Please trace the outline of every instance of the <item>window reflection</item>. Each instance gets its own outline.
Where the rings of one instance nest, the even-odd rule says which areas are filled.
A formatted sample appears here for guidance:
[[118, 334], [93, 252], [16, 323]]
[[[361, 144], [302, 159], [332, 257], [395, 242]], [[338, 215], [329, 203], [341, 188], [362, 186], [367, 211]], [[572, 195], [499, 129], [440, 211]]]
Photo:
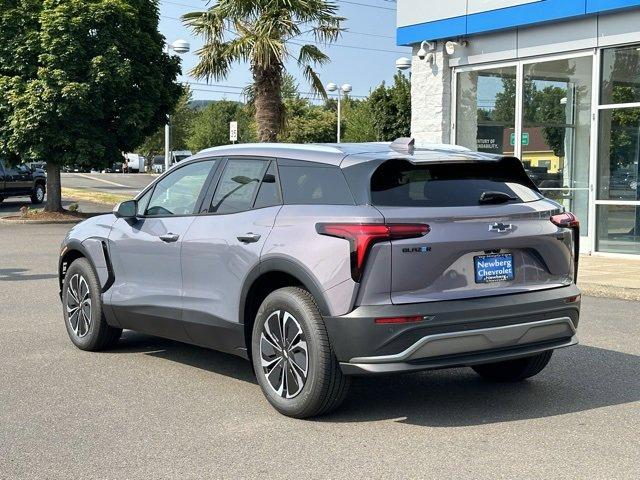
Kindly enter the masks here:
[[479, 71], [463, 72], [458, 75], [457, 100], [457, 133], [456, 143], [474, 150], [491, 153], [513, 155], [514, 149], [509, 137], [514, 132], [515, 118], [516, 82], [516, 67], [505, 67]]
[[597, 222], [598, 238], [598, 250], [603, 251], [617, 253], [640, 254], [640, 205], [599, 205], [597, 210], [598, 214]]
[[529, 64], [524, 66], [522, 148], [522, 160], [529, 175], [539, 187], [543, 189], [546, 196], [555, 200], [574, 212], [581, 220], [583, 227], [587, 228], [590, 145], [592, 82], [592, 57], [580, 57], [575, 58]]
[[602, 69], [601, 102], [602, 105], [640, 102], [640, 51], [638, 45], [629, 47], [604, 50], [602, 56]]

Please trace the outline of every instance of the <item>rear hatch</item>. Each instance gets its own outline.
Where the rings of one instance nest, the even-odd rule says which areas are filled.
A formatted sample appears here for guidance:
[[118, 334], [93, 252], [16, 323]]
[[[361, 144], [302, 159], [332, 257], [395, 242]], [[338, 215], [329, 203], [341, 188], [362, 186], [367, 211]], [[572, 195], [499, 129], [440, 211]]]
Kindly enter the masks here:
[[566, 286], [574, 280], [574, 229], [560, 228], [549, 219], [562, 211], [562, 206], [543, 198], [526, 174], [520, 162], [514, 157], [465, 163], [414, 164], [404, 160], [390, 160], [381, 165], [371, 177], [371, 202], [383, 214], [386, 224], [428, 224], [431, 230], [423, 237], [390, 241], [385, 245], [391, 249], [391, 302], [398, 304], [498, 295]]

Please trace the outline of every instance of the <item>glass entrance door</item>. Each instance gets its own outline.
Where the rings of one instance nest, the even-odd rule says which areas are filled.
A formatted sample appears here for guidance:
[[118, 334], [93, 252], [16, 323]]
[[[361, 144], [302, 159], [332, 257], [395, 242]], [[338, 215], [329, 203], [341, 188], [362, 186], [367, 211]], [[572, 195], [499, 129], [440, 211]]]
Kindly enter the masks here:
[[577, 215], [581, 222], [581, 228], [584, 236], [588, 232], [589, 214], [589, 176], [591, 141], [592, 76], [593, 56], [523, 64], [523, 110], [521, 141], [521, 158], [531, 177], [547, 197], [555, 200]]
[[522, 61], [504, 65], [464, 67], [456, 70], [455, 81], [456, 97], [453, 128], [457, 144], [474, 150], [507, 155], [514, 155], [522, 160], [529, 175], [546, 196], [562, 204], [577, 215], [581, 222], [581, 230], [585, 247], [592, 245], [589, 237], [591, 218], [590, 199], [593, 195], [590, 180], [592, 113], [593, 53], [566, 58], [561, 57]]

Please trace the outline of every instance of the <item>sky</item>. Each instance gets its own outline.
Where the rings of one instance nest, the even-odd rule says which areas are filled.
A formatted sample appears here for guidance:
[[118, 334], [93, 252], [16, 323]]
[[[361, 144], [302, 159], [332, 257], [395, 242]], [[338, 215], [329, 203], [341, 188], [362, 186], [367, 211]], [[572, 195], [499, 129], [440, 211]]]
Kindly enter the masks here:
[[[392, 82], [395, 70], [395, 59], [404, 56], [410, 57], [410, 48], [398, 47], [395, 42], [396, 3], [392, 0], [334, 0], [339, 6], [339, 15], [348, 18], [343, 26], [348, 29], [334, 45], [319, 47], [331, 57], [331, 62], [316, 69], [325, 85], [331, 81], [339, 85], [350, 83], [353, 88], [352, 97], [365, 96], [383, 81]], [[197, 80], [189, 75], [190, 70], [196, 65], [198, 60], [196, 52], [203, 44], [202, 40], [194, 36], [192, 32], [181, 23], [180, 17], [187, 12], [203, 10], [212, 2], [201, 0], [160, 0], [160, 31], [170, 43], [178, 39], [186, 39], [191, 45], [191, 52], [182, 56], [183, 75], [179, 80], [191, 84], [194, 100], [242, 100], [241, 89], [252, 81], [248, 66], [244, 64], [234, 64], [226, 80], [218, 81], [211, 80], [207, 86], [205, 79]], [[287, 70], [297, 78], [300, 92], [310, 92], [310, 88], [295, 63], [287, 65]]]

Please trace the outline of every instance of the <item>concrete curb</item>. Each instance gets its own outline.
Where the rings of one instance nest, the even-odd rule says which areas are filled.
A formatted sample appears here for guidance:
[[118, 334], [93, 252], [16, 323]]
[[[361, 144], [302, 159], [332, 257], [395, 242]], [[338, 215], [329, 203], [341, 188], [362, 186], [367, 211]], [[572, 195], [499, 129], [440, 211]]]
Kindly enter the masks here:
[[578, 282], [578, 286], [584, 296], [588, 296], [597, 297], [617, 299], [636, 301], [640, 301], [640, 289], [619, 287], [615, 286]]
[[4, 217], [0, 217], [0, 224], [31, 224], [36, 225], [59, 224], [74, 224], [79, 223], [84, 220], [84, 218], [64, 220], [36, 220], [14, 219]]

